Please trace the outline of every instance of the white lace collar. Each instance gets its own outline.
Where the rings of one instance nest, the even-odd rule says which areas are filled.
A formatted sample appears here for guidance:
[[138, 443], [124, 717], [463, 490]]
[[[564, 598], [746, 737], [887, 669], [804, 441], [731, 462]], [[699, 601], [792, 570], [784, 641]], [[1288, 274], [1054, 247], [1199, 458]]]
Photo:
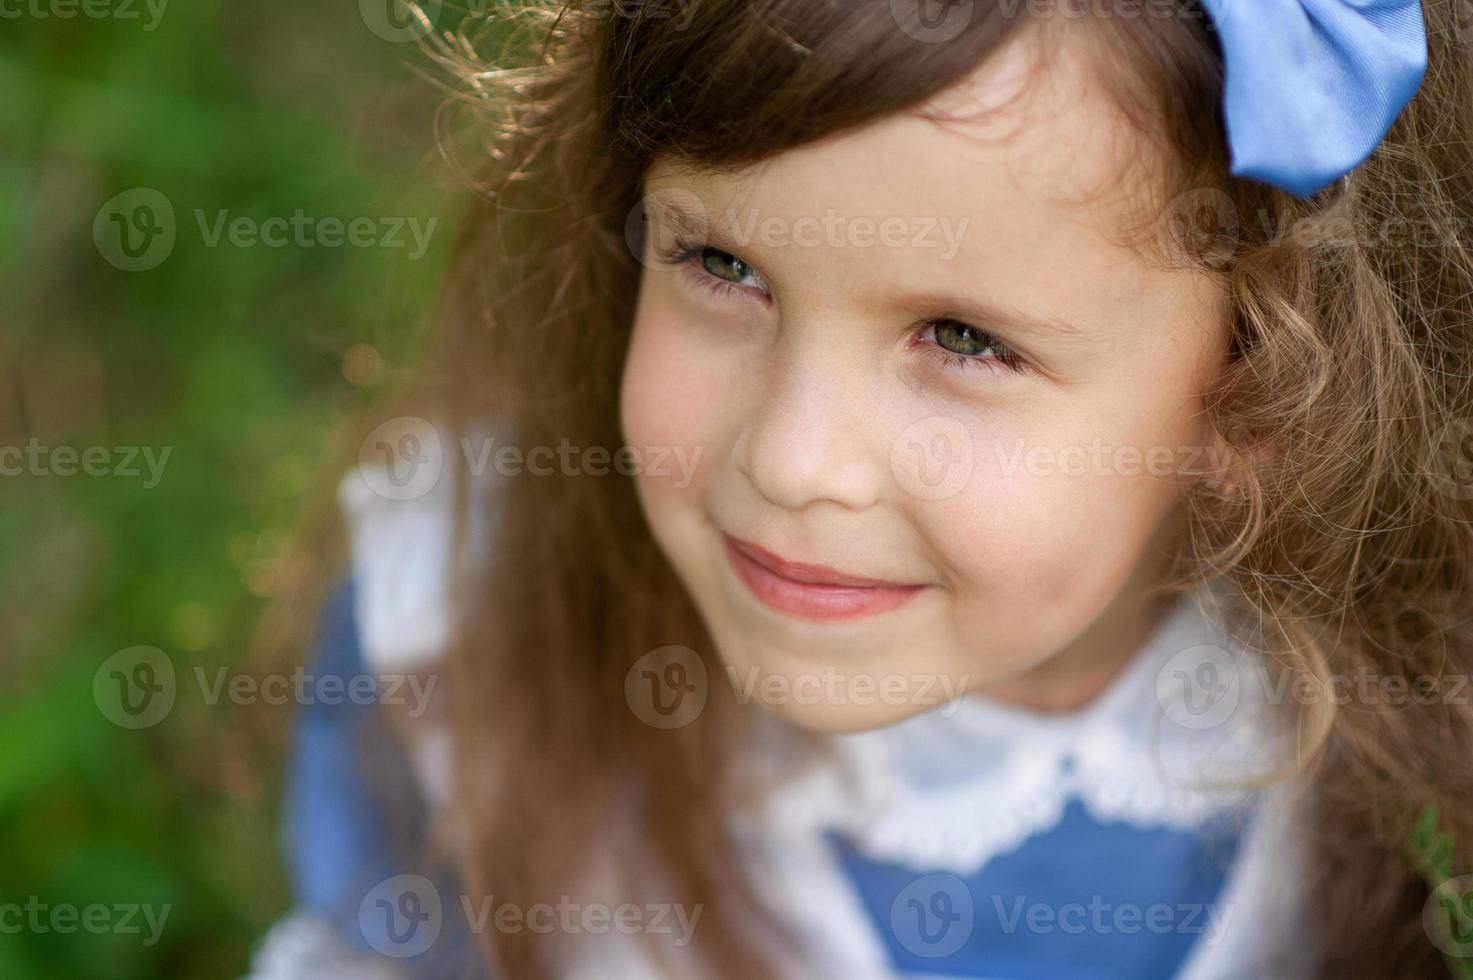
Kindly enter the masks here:
[[1258, 661], [1228, 636], [1214, 612], [1220, 596], [1207, 588], [1180, 597], [1142, 650], [1099, 698], [1078, 712], [1043, 714], [969, 694], [953, 706], [955, 713], [934, 710], [882, 729], [831, 737], [841, 766], [814, 765], [775, 793], [768, 812], [775, 825], [795, 834], [818, 828], [839, 830], [871, 859], [967, 874], [1059, 822], [1070, 799], [1078, 799], [1095, 819], [1143, 826], [1192, 827], [1252, 798], [1244, 784], [1273, 770], [1283, 746], [1282, 730]]

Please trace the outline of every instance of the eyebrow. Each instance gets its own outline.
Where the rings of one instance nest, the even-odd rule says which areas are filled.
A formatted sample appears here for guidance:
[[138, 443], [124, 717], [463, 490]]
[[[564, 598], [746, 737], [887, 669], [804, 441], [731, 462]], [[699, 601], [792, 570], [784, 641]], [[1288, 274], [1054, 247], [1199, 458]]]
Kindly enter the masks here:
[[[1089, 341], [1093, 332], [1071, 321], [1047, 315], [1029, 314], [1007, 305], [978, 298], [963, 297], [937, 290], [887, 291], [887, 306], [914, 314], [918, 310], [922, 319], [954, 319], [985, 329], [994, 328], [1021, 337], [1042, 337], [1078, 341]], [[711, 246], [726, 251], [743, 251], [747, 246], [736, 238], [729, 237], [706, 214], [698, 214], [678, 201], [660, 197], [657, 191], [645, 199], [661, 214], [647, 216], [652, 220], [665, 220], [681, 234], [700, 237]]]
[[653, 192], [644, 199], [649, 207], [646, 213], [646, 219], [650, 221], [661, 221], [670, 225], [681, 233], [706, 236], [716, 233], [707, 215], [697, 213], [678, 201], [660, 197], [659, 192]]

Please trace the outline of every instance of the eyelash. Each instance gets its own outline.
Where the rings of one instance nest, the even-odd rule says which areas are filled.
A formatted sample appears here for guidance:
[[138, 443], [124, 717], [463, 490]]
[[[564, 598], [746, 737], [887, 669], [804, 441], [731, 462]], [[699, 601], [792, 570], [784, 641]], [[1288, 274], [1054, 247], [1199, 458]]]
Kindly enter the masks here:
[[970, 324], [950, 318], [930, 318], [925, 322], [922, 333], [931, 332], [939, 325], [954, 324], [964, 326], [985, 338], [987, 347], [994, 352], [989, 356], [963, 355], [943, 347], [937, 341], [922, 342], [927, 355], [937, 358], [942, 364], [959, 370], [988, 369], [987, 362], [994, 362], [1003, 370], [1018, 374], [1026, 374], [1029, 369], [1028, 362], [1004, 343]]
[[657, 246], [657, 256], [663, 263], [678, 269], [689, 276], [695, 284], [718, 296], [726, 297], [747, 292], [741, 285], [713, 276], [700, 267], [699, 261], [708, 249], [733, 258], [738, 258], [732, 254], [703, 244], [691, 243], [677, 237], [667, 250], [660, 250]]
[[[989, 356], [965, 355], [946, 349], [934, 340], [922, 342], [918, 334], [915, 342], [922, 346], [926, 354], [945, 368], [964, 371], [980, 369], [1020, 374], [1029, 373], [1029, 363], [1009, 346], [972, 324], [949, 317], [933, 317], [923, 321], [921, 334], [933, 332], [936, 327], [944, 325], [962, 326], [984, 338], [987, 347], [994, 352]], [[659, 261], [684, 273], [698, 286], [721, 298], [752, 297], [748, 288], [712, 275], [700, 267], [700, 261], [708, 249], [750, 265], [731, 253], [703, 244], [685, 241], [677, 236], [670, 246], [664, 248], [656, 247], [656, 254]], [[990, 366], [988, 362], [995, 362], [996, 366]]]

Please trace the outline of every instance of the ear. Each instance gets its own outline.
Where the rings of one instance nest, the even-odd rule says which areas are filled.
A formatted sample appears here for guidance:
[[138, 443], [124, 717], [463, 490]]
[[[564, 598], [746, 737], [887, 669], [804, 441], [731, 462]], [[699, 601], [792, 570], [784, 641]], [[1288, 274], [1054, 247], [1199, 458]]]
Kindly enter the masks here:
[[1262, 440], [1245, 449], [1235, 449], [1228, 444], [1215, 428], [1207, 448], [1207, 459], [1203, 469], [1203, 482], [1222, 495], [1231, 495], [1247, 482], [1248, 473], [1253, 468], [1270, 460], [1274, 451], [1270, 440]]

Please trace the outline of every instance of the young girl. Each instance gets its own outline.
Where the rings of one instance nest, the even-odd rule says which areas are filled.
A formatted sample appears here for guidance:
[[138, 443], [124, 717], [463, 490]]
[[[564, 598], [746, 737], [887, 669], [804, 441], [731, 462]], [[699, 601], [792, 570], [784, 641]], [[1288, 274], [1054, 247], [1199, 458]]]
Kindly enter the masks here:
[[376, 702], [303, 708], [287, 825], [301, 906], [262, 942], [255, 976], [1237, 978], [1466, 976], [1473, 946], [1463, 913], [1473, 847], [1470, 411], [1473, 407], [1473, 78], [1466, 3], [1375, 0], [1054, 3], [777, 0], [608, 5], [594, 1], [490, 14], [483, 26], [506, 53], [485, 63], [468, 38], [435, 47], [477, 107], [479, 195], [463, 226], [436, 357], [409, 409], [378, 418], [343, 489], [352, 567], [326, 615], [315, 673], [377, 679]]

